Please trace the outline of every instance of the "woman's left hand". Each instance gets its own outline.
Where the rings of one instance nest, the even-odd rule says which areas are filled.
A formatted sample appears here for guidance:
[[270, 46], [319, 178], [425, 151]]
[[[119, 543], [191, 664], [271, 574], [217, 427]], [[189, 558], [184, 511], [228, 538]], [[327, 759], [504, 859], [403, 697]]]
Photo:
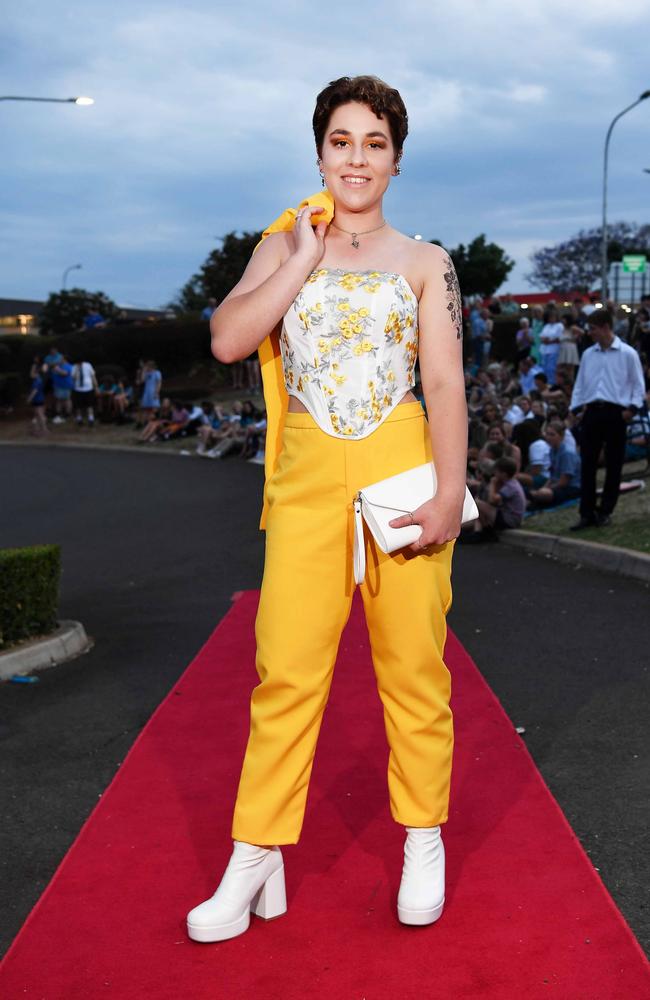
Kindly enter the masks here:
[[416, 523], [422, 525], [422, 533], [414, 543], [406, 547], [416, 554], [433, 545], [441, 545], [458, 537], [461, 530], [461, 523], [463, 499], [449, 499], [436, 496], [426, 502], [409, 514], [402, 515], [389, 521], [390, 526], [396, 528], [403, 527]]

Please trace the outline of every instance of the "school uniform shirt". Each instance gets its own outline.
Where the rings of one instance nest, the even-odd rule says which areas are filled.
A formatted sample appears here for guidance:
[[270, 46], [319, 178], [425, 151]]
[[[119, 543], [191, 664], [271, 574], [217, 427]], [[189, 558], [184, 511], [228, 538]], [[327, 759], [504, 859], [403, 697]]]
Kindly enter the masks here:
[[600, 400], [627, 407], [632, 406], [639, 408], [644, 405], [645, 387], [642, 366], [636, 350], [616, 336], [608, 349], [596, 344], [584, 351], [571, 397], [570, 409], [575, 409], [588, 403]]
[[518, 376], [520, 386], [522, 394], [528, 395], [534, 387], [534, 379], [536, 375], [543, 373], [543, 368], [535, 363], [527, 373], [519, 373]]
[[581, 460], [577, 452], [573, 451], [566, 446], [565, 442], [562, 442], [558, 448], [551, 448], [550, 471], [550, 477], [553, 481], [557, 481], [562, 475], [568, 474], [570, 478], [567, 485], [575, 487], [581, 487]]
[[67, 390], [73, 388], [73, 381], [72, 376], [73, 366], [68, 362], [61, 361], [57, 366], [59, 370], [52, 370], [52, 381], [54, 388]]
[[509, 480], [500, 488], [499, 493], [502, 499], [502, 504], [500, 508], [504, 523], [510, 527], [517, 527], [521, 524], [526, 508], [526, 497], [522, 487], [518, 480], [513, 477]]
[[75, 391], [82, 392], [90, 392], [93, 388], [93, 378], [95, 375], [95, 371], [92, 365], [88, 362], [83, 362], [74, 366], [73, 373], [73, 387]]
[[530, 443], [528, 454], [528, 461], [530, 466], [541, 466], [541, 474], [548, 476], [549, 475], [551, 460], [551, 449], [548, 443], [542, 437]]

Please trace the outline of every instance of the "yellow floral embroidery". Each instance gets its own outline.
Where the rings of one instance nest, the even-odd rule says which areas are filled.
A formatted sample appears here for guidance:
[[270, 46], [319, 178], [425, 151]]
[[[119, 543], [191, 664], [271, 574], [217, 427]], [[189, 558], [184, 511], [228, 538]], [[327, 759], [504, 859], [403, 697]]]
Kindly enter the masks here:
[[[316, 413], [328, 422], [335, 436], [352, 438], [366, 436], [380, 423], [408, 389], [413, 387], [418, 348], [417, 302], [406, 280], [400, 275], [377, 271], [348, 271], [324, 267], [312, 272], [285, 318], [280, 335], [280, 345], [287, 389], [308, 393]], [[372, 304], [365, 293], [373, 296]]]

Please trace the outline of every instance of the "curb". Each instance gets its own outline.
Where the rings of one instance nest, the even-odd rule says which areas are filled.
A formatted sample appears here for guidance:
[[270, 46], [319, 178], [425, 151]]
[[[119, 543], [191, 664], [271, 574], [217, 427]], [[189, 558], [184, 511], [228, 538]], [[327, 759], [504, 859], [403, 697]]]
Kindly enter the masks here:
[[22, 675], [38, 669], [44, 669], [73, 658], [89, 650], [95, 644], [88, 637], [82, 624], [75, 621], [61, 621], [56, 631], [44, 638], [26, 641], [17, 648], [0, 654], [0, 680], [6, 680], [16, 674]]
[[590, 566], [602, 571], [637, 580], [650, 585], [650, 555], [619, 547], [606, 545], [599, 543], [575, 540], [556, 535], [541, 533], [518, 529], [512, 529], [500, 533], [500, 541], [574, 566]]
[[153, 447], [115, 444], [103, 444], [99, 442], [49, 441], [40, 441], [0, 440], [0, 446], [15, 447], [58, 448], [89, 450], [102, 450], [124, 452], [136, 454], [155, 454], [170, 457], [180, 455], [180, 451], [162, 451]]

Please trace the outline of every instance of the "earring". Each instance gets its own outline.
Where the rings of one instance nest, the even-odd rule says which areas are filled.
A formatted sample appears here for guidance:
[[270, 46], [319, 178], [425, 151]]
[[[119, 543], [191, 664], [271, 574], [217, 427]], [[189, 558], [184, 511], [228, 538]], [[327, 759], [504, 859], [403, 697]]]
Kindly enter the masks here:
[[401, 167], [398, 161], [396, 164], [396, 175], [400, 175], [401, 173]]
[[322, 186], [324, 189], [325, 185], [325, 178], [323, 173], [321, 171], [321, 178]]

